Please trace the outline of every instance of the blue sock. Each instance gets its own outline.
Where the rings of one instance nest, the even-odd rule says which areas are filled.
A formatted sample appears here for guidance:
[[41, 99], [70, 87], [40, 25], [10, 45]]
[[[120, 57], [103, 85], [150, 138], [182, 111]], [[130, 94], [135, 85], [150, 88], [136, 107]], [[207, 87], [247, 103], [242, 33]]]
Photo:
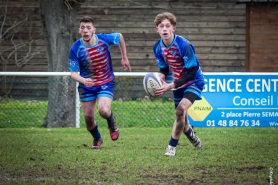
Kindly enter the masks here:
[[185, 132], [185, 135], [190, 137], [192, 132], [192, 129], [189, 127], [188, 131]]
[[179, 139], [174, 139], [171, 135], [171, 138], [169, 142], [169, 146], [170, 145], [174, 147], [176, 147], [178, 144]]
[[107, 121], [107, 123], [109, 127], [113, 125], [113, 118], [114, 120], [112, 110], [111, 113], [110, 117], [106, 119]]
[[94, 129], [90, 130], [89, 131], [93, 137], [93, 138], [97, 139], [102, 137], [101, 136], [100, 133], [98, 129], [98, 125], [96, 125], [96, 127]]

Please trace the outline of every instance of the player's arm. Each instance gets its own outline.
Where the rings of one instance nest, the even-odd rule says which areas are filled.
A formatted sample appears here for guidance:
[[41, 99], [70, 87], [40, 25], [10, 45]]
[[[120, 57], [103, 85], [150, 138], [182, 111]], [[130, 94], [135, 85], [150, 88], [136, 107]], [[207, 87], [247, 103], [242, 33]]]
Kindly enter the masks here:
[[84, 84], [85, 82], [85, 78], [81, 77], [78, 73], [79, 72], [71, 72], [71, 78], [80, 83]]
[[168, 75], [169, 71], [169, 67], [164, 60], [163, 56], [161, 56], [161, 51], [158, 43], [160, 41], [156, 42], [153, 48], [153, 49], [157, 64], [160, 70], [158, 74], [162, 82], [162, 86], [161, 88], [157, 88], [155, 92], [156, 96], [162, 96], [164, 93], [172, 88], [173, 88], [174, 84], [173, 82], [169, 84], [168, 85], [165, 81], [165, 77]]
[[87, 87], [92, 87], [93, 85], [93, 80], [90, 78], [85, 78], [81, 76], [80, 76], [78, 72], [71, 72], [71, 78], [80, 83], [85, 85]]
[[155, 92], [156, 96], [161, 96], [167, 91], [173, 88], [174, 88], [174, 84], [173, 82], [169, 84], [168, 85], [165, 81], [165, 77], [168, 75], [169, 71], [169, 66], [164, 67], [166, 68], [160, 68], [160, 70], [158, 74], [158, 75], [160, 78], [162, 82], [162, 86], [161, 88], [157, 88]]
[[120, 42], [119, 46], [121, 51], [122, 57], [122, 65], [125, 71], [127, 68], [130, 72], [131, 71], [131, 67], [128, 59], [127, 56], [125, 41], [123, 35], [120, 33], [119, 32], [120, 36]]
[[182, 43], [182, 48], [181, 48], [183, 59], [184, 57], [184, 62], [186, 70], [186, 74], [179, 78], [174, 81], [174, 87], [177, 88], [181, 86], [190, 81], [194, 80], [198, 69], [197, 63], [197, 59], [195, 53], [194, 47], [191, 43], [187, 41], [186, 43]]
[[169, 66], [164, 67], [166, 68], [160, 68], [160, 70], [158, 74], [161, 80], [165, 80], [165, 77], [168, 75], [169, 71]]
[[156, 59], [157, 64], [159, 68], [158, 76], [159, 76], [162, 82], [165, 81], [165, 77], [168, 75], [169, 71], [169, 67], [164, 60], [163, 56], [161, 56], [161, 52], [159, 44], [158, 43], [160, 42], [156, 42], [153, 48], [154, 55]]
[[163, 84], [163, 85], [167, 85], [169, 87], [166, 89], [171, 88], [169, 89], [174, 88], [174, 83], [173, 82], [169, 84], [168, 85], [165, 81], [165, 77], [169, 74], [169, 66], [164, 67], [166, 68], [160, 68], [160, 70], [158, 74], [158, 75], [160, 78]]
[[93, 82], [92, 79], [87, 78], [87, 79], [82, 77], [82, 76], [79, 75], [78, 70], [79, 70], [78, 59], [74, 50], [72, 49], [70, 50], [69, 63], [69, 69], [71, 72], [71, 78], [80, 83], [85, 85], [86, 86], [90, 87], [93, 86]]
[[[156, 88], [155, 91], [155, 95], [158, 96], [162, 96], [165, 92], [169, 91], [169, 90], [174, 88], [174, 84], [173, 82], [168, 84], [164, 81], [166, 80], [162, 80], [162, 86], [160, 88]], [[157, 74], [165, 76], [163, 75], [165, 74], [160, 73]]]

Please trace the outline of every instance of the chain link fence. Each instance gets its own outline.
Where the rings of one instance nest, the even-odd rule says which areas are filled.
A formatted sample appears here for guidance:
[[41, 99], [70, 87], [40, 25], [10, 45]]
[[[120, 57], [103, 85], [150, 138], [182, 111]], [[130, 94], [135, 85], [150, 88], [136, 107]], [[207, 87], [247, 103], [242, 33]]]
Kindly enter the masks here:
[[[47, 76], [32, 76], [28, 75], [4, 76], [0, 74], [1, 83], [0, 110], [0, 128], [37, 127], [41, 127], [47, 114], [49, 98], [50, 99], [58, 93], [49, 93], [49, 86], [50, 80], [56, 80], [56, 78], [50, 78]], [[162, 98], [152, 98], [148, 97], [143, 88], [143, 75], [135, 76], [125, 76], [116, 74], [116, 86], [114, 94], [114, 100], [112, 106], [112, 110], [120, 127], [130, 127], [134, 126], [141, 127], [165, 127], [172, 126], [175, 118], [175, 111], [172, 96], [172, 92], [167, 92]], [[80, 127], [85, 127], [82, 109], [80, 108], [80, 104], [77, 98], [76, 104], [71, 105], [73, 109], [78, 108], [77, 117]], [[100, 127], [103, 126], [107, 127], [106, 120], [100, 117], [96, 107], [96, 119]], [[64, 75], [69, 78], [69, 75]], [[55, 91], [55, 88], [50, 92]]]

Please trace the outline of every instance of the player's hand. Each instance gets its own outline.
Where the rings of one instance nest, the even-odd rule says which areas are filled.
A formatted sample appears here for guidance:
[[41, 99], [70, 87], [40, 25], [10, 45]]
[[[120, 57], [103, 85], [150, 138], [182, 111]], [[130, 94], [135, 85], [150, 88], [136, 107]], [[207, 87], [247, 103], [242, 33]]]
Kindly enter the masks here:
[[85, 78], [84, 83], [85, 86], [88, 87], [92, 87], [94, 83], [92, 79], [90, 78]]
[[164, 80], [160, 80], [162, 81], [162, 86], [160, 88], [156, 88], [155, 91], [155, 95], [157, 96], [161, 96], [166, 92], [172, 88], [172, 82], [171, 84], [167, 84]]
[[131, 67], [128, 59], [122, 59], [122, 65], [124, 70], [128, 70], [127, 69], [131, 72]]

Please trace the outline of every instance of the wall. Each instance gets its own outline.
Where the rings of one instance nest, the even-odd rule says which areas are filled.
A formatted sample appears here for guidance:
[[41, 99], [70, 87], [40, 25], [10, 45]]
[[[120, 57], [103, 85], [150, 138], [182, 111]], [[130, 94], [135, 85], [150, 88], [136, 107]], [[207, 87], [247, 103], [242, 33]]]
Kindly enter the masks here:
[[[219, 1], [213, 0], [178, 1], [164, 0], [136, 0], [132, 1], [124, 0], [87, 0], [82, 6], [79, 16], [90, 15], [95, 19], [97, 31], [99, 33], [121, 32], [125, 38], [128, 55], [132, 68], [132, 72], [145, 72], [158, 70], [153, 54], [152, 46], [160, 38], [155, 29], [154, 19], [157, 14], [166, 11], [174, 13], [177, 17], [177, 29], [176, 33], [185, 37], [193, 43], [202, 68], [204, 72], [245, 72], [246, 22], [246, 4], [236, 4], [236, 2], [231, 0], [223, 0]], [[16, 20], [22, 20], [28, 16], [28, 20], [22, 24], [17, 35], [14, 39], [15, 43], [20, 43], [31, 36], [37, 40], [32, 43], [32, 52], [40, 52], [18, 70], [21, 71], [47, 71], [47, 65], [45, 41], [42, 34], [42, 25], [40, 20], [38, 4], [37, 0], [10, 0], [8, 3], [8, 21], [4, 22], [7, 29]], [[123, 72], [121, 64], [120, 49], [116, 46], [112, 46], [111, 49], [113, 59], [114, 69], [117, 72]], [[40, 90], [45, 93], [44, 86], [31, 86], [38, 91], [30, 91], [38, 97], [47, 96], [43, 93], [36, 93]], [[15, 71], [15, 67], [14, 58], [10, 58], [6, 71]], [[29, 51], [29, 47], [25, 46], [18, 51], [18, 57], [23, 56]], [[142, 87], [142, 79], [137, 78], [131, 80], [134, 86]], [[1, 49], [7, 49], [13, 44], [9, 41], [3, 41], [0, 46]], [[13, 92], [21, 94], [21, 89], [15, 88], [19, 85], [15, 83]], [[135, 95], [136, 97], [145, 95], [145, 93], [138, 90]], [[4, 6], [1, 6], [1, 12]], [[120, 95], [122, 93], [115, 93]]]
[[[246, 31], [245, 18], [245, 4], [238, 4], [234, 1], [212, 1], [170, 1], [163, 0], [157, 1], [146, 0], [134, 1], [120, 0], [116, 1], [108, 0], [87, 0], [82, 6], [79, 17], [86, 15], [91, 15], [96, 21], [97, 32], [107, 33], [114, 32], [121, 32], [125, 37], [129, 59], [131, 63], [133, 71], [157, 71], [156, 63], [153, 56], [152, 47], [154, 43], [159, 37], [155, 30], [154, 18], [157, 14], [165, 11], [169, 11], [175, 14], [178, 20], [176, 33], [185, 37], [191, 41], [195, 45], [197, 54], [204, 72], [215, 72], [236, 71], [240, 72], [245, 71], [245, 35]], [[20, 70], [25, 71], [47, 71], [47, 61], [45, 53], [46, 48], [43, 36], [39, 35], [42, 31], [42, 26], [40, 20], [38, 5], [37, 0], [9, 0], [8, 5], [9, 19], [14, 20], [16, 19], [21, 20], [28, 15], [28, 21], [24, 22], [21, 28], [20, 33], [22, 38], [27, 38], [31, 35], [39, 39], [32, 44], [32, 51], [38, 51], [41, 53], [37, 55]], [[111, 47], [112, 55], [115, 66], [115, 71], [119, 72], [123, 71], [120, 62], [120, 55], [118, 47]], [[14, 71], [13, 59], [12, 58], [6, 71]], [[5, 41], [0, 47], [5, 49], [11, 45], [11, 41]], [[29, 47], [24, 47], [24, 52], [28, 51]], [[11, 23], [7, 22], [6, 27]], [[15, 41], [20, 43], [20, 40]]]
[[247, 37], [249, 41], [247, 52], [247, 71], [254, 72], [278, 72], [278, 14], [278, 10], [277, 3], [253, 3], [248, 5], [247, 14], [250, 23], [248, 27], [249, 35], [247, 33]]

